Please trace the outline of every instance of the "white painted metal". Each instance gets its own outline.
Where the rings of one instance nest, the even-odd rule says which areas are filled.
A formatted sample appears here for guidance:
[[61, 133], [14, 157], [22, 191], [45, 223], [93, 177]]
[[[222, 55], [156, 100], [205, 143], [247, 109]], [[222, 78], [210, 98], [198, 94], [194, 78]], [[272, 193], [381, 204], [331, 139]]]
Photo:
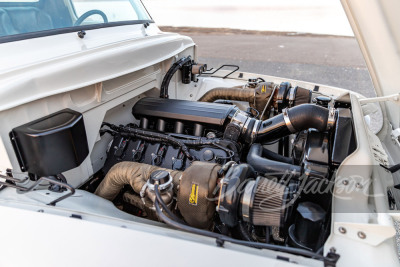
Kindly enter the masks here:
[[[377, 96], [385, 96], [399, 93], [400, 75], [400, 18], [398, 15], [400, 8], [400, 2], [395, 0], [341, 0], [345, 11], [348, 17], [363, 54], [373, 82]], [[400, 123], [400, 108], [394, 103], [390, 102], [386, 102], [387, 116], [394, 128], [398, 128]]]
[[[112, 123], [125, 123], [133, 121], [129, 110], [140, 97], [158, 95], [162, 78], [173, 61], [185, 55], [196, 57], [194, 43], [190, 38], [170, 33], [163, 33], [153, 24], [146, 29], [141, 25], [124, 26], [87, 31], [86, 37], [80, 40], [75, 33], [64, 34], [9, 43], [0, 44], [0, 122], [0, 172], [12, 167], [18, 178], [19, 166], [8, 136], [10, 129], [65, 108], [70, 108], [83, 113], [88, 138], [90, 155], [79, 168], [64, 173], [69, 183], [77, 187], [89, 179], [104, 163], [106, 147], [111, 139], [105, 135], [101, 138], [98, 133], [104, 119]], [[170, 266], [259, 265], [290, 266], [294, 265], [321, 266], [321, 261], [269, 251], [254, 249], [227, 243], [224, 249], [215, 246], [215, 240], [168, 229], [163, 225], [134, 217], [120, 211], [109, 202], [79, 189], [76, 195], [52, 207], [44, 205], [56, 196], [45, 188], [26, 194], [18, 194], [15, 189], [7, 188], [0, 192], [0, 208], [2, 232], [0, 266], [22, 266], [31, 265], [56, 266], [165, 265]], [[395, 161], [387, 152], [390, 141], [381, 142], [366, 126], [361, 106], [362, 96], [337, 88], [321, 85], [318, 92], [345, 101], [351, 101], [357, 141], [357, 150], [346, 159], [337, 171], [336, 177], [363, 184], [372, 195], [363, 194], [360, 190], [353, 190], [345, 194], [336, 187], [333, 202], [332, 233], [325, 245], [325, 252], [334, 246], [341, 256], [338, 266], [392, 266], [398, 263], [394, 239], [393, 214], [389, 214], [385, 191], [394, 184], [392, 176], [382, 168], [374, 168], [382, 162]], [[367, 2], [372, 5], [367, 7], [362, 0], [342, 0], [366, 58], [379, 96], [384, 97], [398, 92], [400, 63], [398, 51], [398, 35], [390, 30], [399, 27], [384, 18], [394, 18], [389, 6], [399, 7], [398, 2], [372, 0]], [[229, 79], [201, 78], [197, 84], [182, 85], [177, 76], [171, 81], [170, 92], [172, 98], [195, 100], [213, 87], [240, 85], [255, 74], [244, 73], [241, 79], [236, 73]], [[395, 128], [399, 128], [399, 108], [388, 103], [386, 113]], [[274, 77], [256, 75], [270, 81], [278, 83], [285, 81], [313, 90], [313, 84]], [[288, 257], [291, 262], [276, 260], [277, 255]], [[82, 219], [69, 218], [73, 214], [81, 215]], [[340, 231], [339, 227], [347, 228], [346, 235]], [[360, 238], [359, 231], [365, 233], [365, 238]], [[375, 10], [379, 16], [373, 16]]]

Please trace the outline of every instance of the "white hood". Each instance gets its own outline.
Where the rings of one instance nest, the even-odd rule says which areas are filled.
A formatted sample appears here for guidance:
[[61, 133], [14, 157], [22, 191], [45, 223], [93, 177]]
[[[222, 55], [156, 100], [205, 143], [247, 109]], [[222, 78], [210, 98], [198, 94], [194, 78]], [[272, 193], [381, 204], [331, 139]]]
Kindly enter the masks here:
[[[400, 0], [341, 0], [345, 11], [348, 17], [363, 54], [373, 82], [377, 96], [386, 96], [400, 93]], [[400, 115], [399, 100], [397, 103], [389, 101], [385, 103], [386, 105], [388, 119], [392, 124], [394, 129], [399, 128], [400, 120]]]

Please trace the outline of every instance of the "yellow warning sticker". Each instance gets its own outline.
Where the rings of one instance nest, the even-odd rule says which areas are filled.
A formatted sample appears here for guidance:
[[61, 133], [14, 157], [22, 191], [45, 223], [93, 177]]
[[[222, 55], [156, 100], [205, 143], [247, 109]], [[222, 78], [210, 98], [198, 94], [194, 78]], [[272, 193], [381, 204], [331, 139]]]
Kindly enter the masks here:
[[263, 85], [262, 88], [261, 92], [264, 93], [266, 92], [266, 85]]
[[190, 196], [189, 199], [189, 204], [192, 205], [197, 206], [198, 202], [198, 191], [199, 185], [194, 183], [192, 183]]

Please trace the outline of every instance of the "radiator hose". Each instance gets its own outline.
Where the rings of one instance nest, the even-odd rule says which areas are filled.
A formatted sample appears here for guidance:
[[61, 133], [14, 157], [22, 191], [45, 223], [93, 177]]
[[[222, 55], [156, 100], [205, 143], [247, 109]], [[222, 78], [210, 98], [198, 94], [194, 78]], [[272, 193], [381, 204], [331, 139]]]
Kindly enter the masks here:
[[263, 148], [261, 144], [256, 143], [252, 145], [247, 156], [247, 163], [251, 165], [257, 172], [264, 174], [268, 174], [280, 178], [284, 176], [290, 176], [294, 178], [298, 178], [301, 174], [301, 167], [296, 165], [267, 158], [270, 154], [267, 149]]

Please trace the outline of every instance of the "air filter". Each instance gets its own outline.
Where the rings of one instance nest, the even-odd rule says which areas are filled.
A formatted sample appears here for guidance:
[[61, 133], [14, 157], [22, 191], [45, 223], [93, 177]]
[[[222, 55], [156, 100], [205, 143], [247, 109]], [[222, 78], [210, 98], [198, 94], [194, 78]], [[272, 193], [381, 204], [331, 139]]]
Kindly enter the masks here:
[[246, 184], [245, 191], [242, 196], [241, 201], [241, 206], [242, 216], [244, 220], [252, 224], [262, 226], [281, 226], [286, 208], [286, 197], [288, 194], [288, 189], [287, 187], [272, 180], [262, 177], [258, 177], [257, 180], [250, 181]]

